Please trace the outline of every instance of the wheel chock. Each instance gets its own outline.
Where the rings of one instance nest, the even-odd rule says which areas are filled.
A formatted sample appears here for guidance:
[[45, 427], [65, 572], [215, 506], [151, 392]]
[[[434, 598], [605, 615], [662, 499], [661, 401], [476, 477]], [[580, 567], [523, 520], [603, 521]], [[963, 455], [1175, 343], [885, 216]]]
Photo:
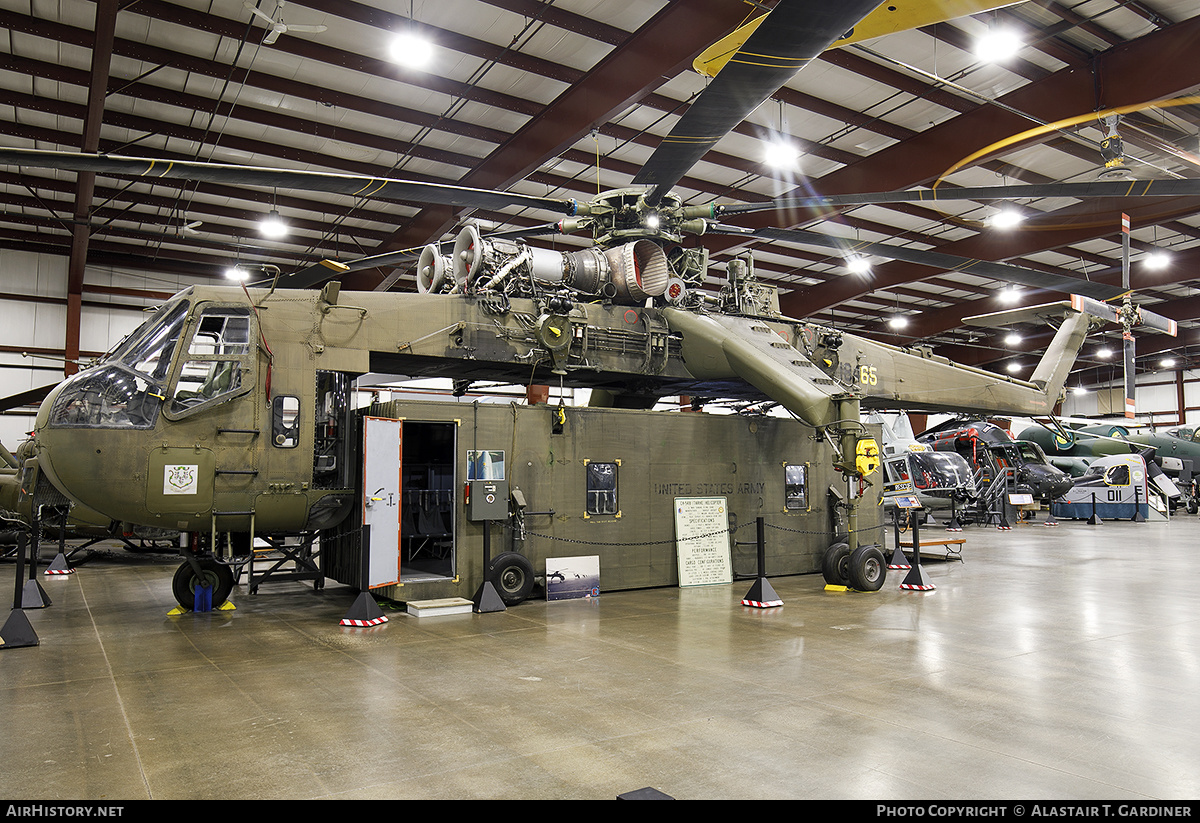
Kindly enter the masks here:
[[35, 646], [39, 645], [39, 640], [28, 618], [21, 609], [14, 609], [0, 631], [0, 650]]
[[742, 605], [757, 608], [766, 608], [782, 606], [783, 602], [765, 577], [759, 577], [752, 586], [741, 602]]
[[65, 556], [62, 552], [59, 552], [44, 573], [46, 575], [66, 575], [75, 573], [75, 569], [69, 567]]
[[851, 591], [849, 587], [845, 585], [829, 584], [825, 584], [824, 590], [828, 592], [846, 592]]
[[194, 596], [194, 605], [192, 611], [197, 612], [210, 612], [212, 609], [212, 595], [213, 591], [212, 586], [201, 584], [197, 584], [193, 590]]
[[354, 603], [340, 622], [341, 626], [364, 627], [369, 627], [382, 624], [389, 621], [382, 610], [368, 592], [364, 591], [359, 594]]
[[911, 569], [900, 586], [900, 590], [931, 591], [937, 588], [928, 577], [922, 566], [918, 565]]
[[20, 609], [32, 609], [45, 608], [52, 605], [52, 601], [36, 579], [30, 579], [23, 588]]
[[911, 568], [911, 565], [902, 551], [899, 546], [896, 546], [892, 556], [887, 567], [890, 570], [906, 570]]

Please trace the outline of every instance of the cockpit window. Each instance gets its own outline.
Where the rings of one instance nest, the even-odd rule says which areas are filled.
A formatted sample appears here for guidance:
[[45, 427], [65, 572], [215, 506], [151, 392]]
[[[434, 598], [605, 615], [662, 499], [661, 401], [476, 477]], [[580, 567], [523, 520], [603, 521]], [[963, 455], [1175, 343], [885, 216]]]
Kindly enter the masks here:
[[249, 389], [250, 384], [244, 379], [251, 368], [250, 311], [243, 307], [213, 306], [204, 308], [194, 319], [194, 331], [187, 343], [186, 355], [179, 365], [167, 413], [169, 417], [178, 418], [230, 398]]

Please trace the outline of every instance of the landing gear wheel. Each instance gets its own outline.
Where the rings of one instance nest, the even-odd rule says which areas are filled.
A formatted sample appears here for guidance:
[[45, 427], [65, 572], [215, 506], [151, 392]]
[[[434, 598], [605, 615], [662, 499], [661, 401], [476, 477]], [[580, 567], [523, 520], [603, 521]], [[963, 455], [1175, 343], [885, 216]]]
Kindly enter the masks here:
[[517, 605], [529, 596], [534, 586], [534, 572], [532, 564], [528, 558], [515, 552], [506, 552], [493, 559], [489, 567], [487, 576], [496, 588], [497, 592], [506, 606]]
[[877, 591], [882, 587], [886, 576], [887, 564], [882, 552], [879, 548], [873, 545], [866, 545], [858, 548], [849, 557], [848, 566], [850, 585], [855, 590], [864, 592]]
[[198, 584], [207, 585], [212, 588], [212, 604], [214, 608], [226, 602], [234, 586], [234, 576], [231, 568], [211, 558], [199, 558], [198, 562], [203, 573], [203, 580], [198, 579], [190, 563], [184, 562], [175, 573], [172, 584], [173, 593], [178, 603], [185, 609], [194, 610], [195, 602], [195, 589]]
[[850, 551], [847, 543], [841, 542], [832, 545], [825, 552], [822, 559], [822, 573], [827, 584], [831, 585], [846, 586], [850, 585], [849, 566]]

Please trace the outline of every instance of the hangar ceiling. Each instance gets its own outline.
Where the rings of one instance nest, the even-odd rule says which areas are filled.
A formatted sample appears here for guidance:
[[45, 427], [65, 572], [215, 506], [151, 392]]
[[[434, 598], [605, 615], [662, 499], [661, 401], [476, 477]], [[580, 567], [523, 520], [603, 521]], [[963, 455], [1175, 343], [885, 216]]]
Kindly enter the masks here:
[[[706, 82], [690, 61], [755, 10], [739, 0], [422, 0], [389, 3], [342, 0], [0, 0], [0, 145], [389, 176], [584, 200], [601, 190], [625, 187]], [[1119, 125], [1128, 173], [1136, 179], [1200, 177], [1200, 103], [1187, 99], [1200, 89], [1200, 0], [1027, 0], [1006, 7], [827, 51], [717, 145], [675, 188], [689, 204], [765, 200], [790, 193], [836, 194], [917, 187], [1094, 180], [1104, 170], [1098, 110], [1126, 107]], [[468, 217], [499, 229], [534, 226], [557, 218], [531, 209], [474, 212], [308, 192], [0, 167], [0, 246], [68, 257], [69, 307], [87, 298], [87, 265], [215, 279], [234, 261], [299, 269], [324, 258], [347, 259], [421, 245], [453, 234]], [[992, 225], [995, 202], [866, 205], [824, 214], [770, 211], [746, 216], [743, 226], [793, 225], [857, 241], [879, 241], [1120, 284], [1122, 211], [1132, 219], [1132, 284], [1143, 304], [1180, 322], [1180, 337], [1139, 336], [1139, 366], [1155, 370], [1165, 350], [1183, 358], [1200, 346], [1200, 198], [1117, 199], [1085, 203], [1060, 198], [1018, 202], [1024, 221], [1007, 231]], [[971, 275], [873, 258], [868, 273], [850, 272], [841, 254], [814, 246], [708, 237], [715, 268], [752, 246], [760, 278], [781, 286], [784, 311], [897, 344], [925, 344], [957, 360], [1025, 375], [1045, 337], [1029, 326], [1015, 344], [998, 332], [962, 327], [962, 317], [1063, 297]], [[996, 26], [1014, 29], [1025, 45], [1004, 63], [983, 62], [973, 52], [977, 38]], [[422, 70], [394, 60], [390, 45], [398, 32], [420, 33], [433, 43], [432, 62]], [[1105, 359], [1100, 343], [1087, 349], [1076, 380], [1107, 380], [1120, 374], [1119, 358]], [[793, 167], [782, 171], [763, 162], [764, 146], [782, 134], [800, 150]], [[399, 274], [392, 288], [413, 290], [411, 270], [358, 272], [348, 287], [373, 288]], [[274, 209], [290, 224], [286, 238], [265, 240], [257, 223]], [[531, 242], [565, 248], [587, 244], [584, 237], [555, 236]], [[1171, 255], [1162, 269], [1148, 265], [1156, 249]], [[1119, 352], [1120, 329], [1108, 328], [1108, 342]]]

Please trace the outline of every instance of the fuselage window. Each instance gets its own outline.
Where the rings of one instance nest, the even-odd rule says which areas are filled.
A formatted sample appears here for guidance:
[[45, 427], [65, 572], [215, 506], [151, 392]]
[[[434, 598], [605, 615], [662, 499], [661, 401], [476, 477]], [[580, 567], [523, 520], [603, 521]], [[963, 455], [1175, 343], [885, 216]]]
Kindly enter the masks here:
[[586, 467], [586, 512], [590, 515], [614, 515], [618, 513], [618, 463], [589, 463]]
[[807, 487], [807, 467], [803, 465], [785, 465], [785, 509], [790, 510], [808, 510]]
[[298, 445], [299, 433], [299, 399], [293, 396], [281, 395], [275, 397], [272, 403], [272, 444], [278, 448], [294, 448]]

